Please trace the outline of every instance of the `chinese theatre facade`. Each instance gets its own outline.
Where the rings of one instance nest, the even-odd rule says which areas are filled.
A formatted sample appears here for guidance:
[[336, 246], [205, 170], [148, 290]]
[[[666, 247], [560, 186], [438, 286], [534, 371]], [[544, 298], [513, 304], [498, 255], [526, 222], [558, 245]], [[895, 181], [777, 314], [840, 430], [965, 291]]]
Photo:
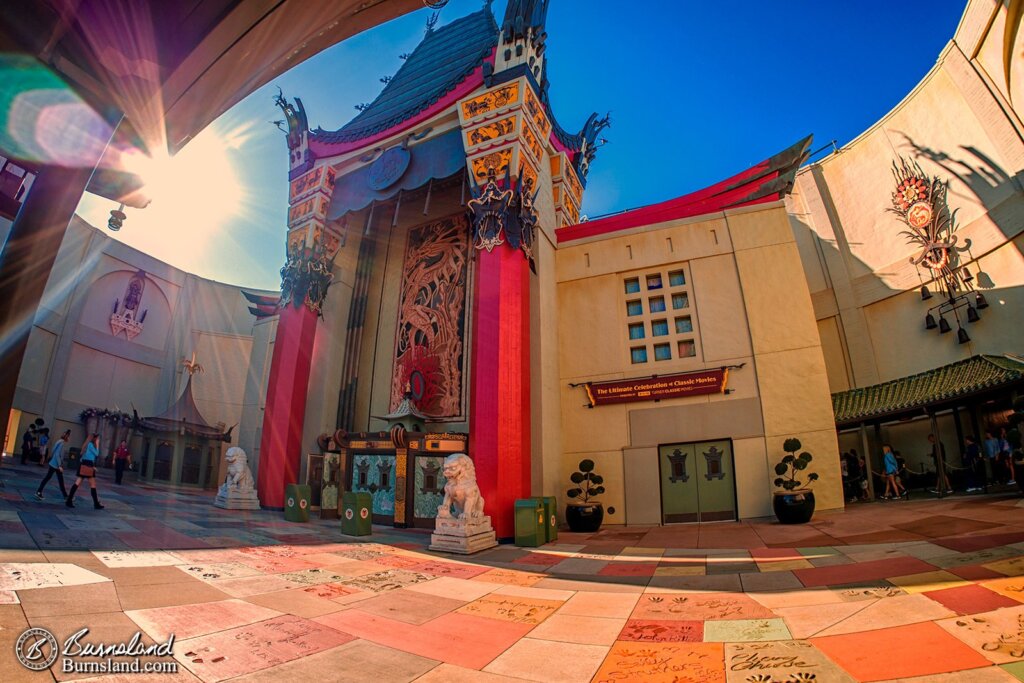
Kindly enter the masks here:
[[290, 201], [287, 248], [258, 457], [258, 496], [267, 507], [282, 507], [285, 484], [305, 479], [307, 454], [326, 451], [344, 488], [372, 493], [374, 520], [404, 526], [431, 526], [444, 484], [440, 463], [446, 453], [468, 452], [498, 537], [512, 537], [513, 502], [526, 496], [563, 495], [581, 458], [593, 459], [604, 480], [607, 524], [651, 524], [732, 519], [770, 514], [774, 465], [784, 439], [797, 435], [819, 462], [818, 509], [842, 507], [836, 438], [824, 363], [807, 285], [783, 200], [811, 141], [805, 140], [758, 165], [707, 189], [661, 204], [581, 224], [580, 209], [589, 169], [610, 119], [592, 115], [575, 134], [561, 128], [550, 105], [545, 67], [547, 1], [512, 0], [500, 25], [487, 5], [481, 10], [440, 27], [428, 24], [426, 36], [373, 102], [339, 130], [310, 129], [301, 100], [277, 99], [289, 125]]

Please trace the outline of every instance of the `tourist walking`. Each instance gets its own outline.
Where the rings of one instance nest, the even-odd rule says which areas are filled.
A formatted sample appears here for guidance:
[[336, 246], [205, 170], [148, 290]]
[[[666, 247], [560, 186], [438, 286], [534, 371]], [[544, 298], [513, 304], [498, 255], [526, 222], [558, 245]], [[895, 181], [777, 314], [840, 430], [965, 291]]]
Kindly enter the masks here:
[[35, 447], [36, 437], [36, 428], [34, 424], [30, 424], [24, 433], [22, 438], [21, 451], [21, 464], [23, 465], [27, 464], [28, 460], [32, 455]]
[[84, 480], [88, 478], [95, 509], [101, 509], [105, 507], [100, 504], [97, 493], [95, 480], [96, 470], [96, 463], [99, 457], [99, 434], [93, 433], [87, 442], [80, 462], [76, 480], [70, 491], [65, 503], [67, 507], [71, 508], [75, 507], [73, 502], [76, 492]]
[[49, 428], [43, 428], [38, 430], [38, 447], [36, 453], [36, 461], [39, 466], [44, 466], [48, 459], [49, 445]]
[[127, 446], [126, 441], [122, 440], [114, 453], [115, 465], [115, 484], [121, 485], [125, 468], [131, 466], [131, 454]]
[[55, 473], [63, 497], [67, 499], [68, 495], [63, 476], [63, 469], [64, 449], [70, 438], [71, 430], [66, 430], [57, 441], [52, 448], [52, 453], [48, 463], [48, 469], [47, 473], [41, 482], [34, 496], [39, 500], [43, 500], [43, 489]]
[[986, 481], [985, 472], [985, 464], [981, 452], [981, 448], [973, 435], [965, 435], [965, 449], [963, 455], [963, 463], [967, 471], [967, 477], [968, 483], [966, 491], [970, 493], [983, 490]]
[[997, 468], [997, 461], [1000, 450], [999, 446], [1000, 442], [992, 430], [986, 430], [984, 440], [982, 445], [984, 455], [988, 468], [990, 468], [993, 480], [998, 481], [1000, 478], [1000, 474]]
[[1009, 485], [1016, 485], [1014, 463], [1012, 455], [1012, 450], [1008, 440], [1008, 434], [1006, 428], [1000, 429], [999, 444], [999, 457], [1003, 464], [1004, 468], [1008, 473], [1008, 479], [1006, 483]]
[[931, 446], [931, 455], [936, 471], [936, 487], [929, 492], [936, 493], [944, 492], [951, 495], [953, 491], [945, 471], [946, 453], [943, 442], [937, 440], [935, 434], [929, 434], [927, 438]]
[[899, 472], [899, 465], [890, 444], [883, 444], [883, 465], [886, 484], [883, 499], [896, 499], [909, 496], [907, 490], [897, 476]]

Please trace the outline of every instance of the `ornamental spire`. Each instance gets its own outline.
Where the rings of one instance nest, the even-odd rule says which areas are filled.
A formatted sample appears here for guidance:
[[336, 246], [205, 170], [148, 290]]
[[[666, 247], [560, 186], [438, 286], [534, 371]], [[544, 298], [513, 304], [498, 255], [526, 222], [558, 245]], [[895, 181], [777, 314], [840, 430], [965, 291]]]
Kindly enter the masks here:
[[550, 0], [509, 0], [501, 28], [500, 43], [496, 59], [495, 68], [496, 73], [525, 64], [527, 69], [539, 83], [543, 80], [544, 52], [547, 35], [545, 25]]

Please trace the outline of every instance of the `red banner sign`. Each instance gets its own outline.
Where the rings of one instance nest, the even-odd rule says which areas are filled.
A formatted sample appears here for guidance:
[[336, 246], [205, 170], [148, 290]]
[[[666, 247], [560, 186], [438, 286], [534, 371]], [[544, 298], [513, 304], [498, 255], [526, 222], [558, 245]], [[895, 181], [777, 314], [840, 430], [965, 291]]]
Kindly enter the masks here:
[[728, 375], [728, 368], [707, 371], [659, 376], [647, 378], [599, 382], [587, 382], [585, 386], [591, 406], [642, 401], [652, 401], [725, 392]]

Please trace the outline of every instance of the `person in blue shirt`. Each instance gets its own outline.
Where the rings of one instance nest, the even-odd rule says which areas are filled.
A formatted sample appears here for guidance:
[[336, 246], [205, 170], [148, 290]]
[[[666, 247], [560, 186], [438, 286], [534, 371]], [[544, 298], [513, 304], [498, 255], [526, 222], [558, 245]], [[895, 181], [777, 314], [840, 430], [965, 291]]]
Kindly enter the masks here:
[[62, 495], [65, 499], [69, 496], [65, 486], [63, 475], [63, 469], [64, 449], [70, 438], [71, 430], [66, 430], [52, 448], [51, 456], [48, 462], [48, 471], [39, 486], [34, 496], [39, 500], [43, 500], [43, 490], [51, 478], [56, 474]]
[[908, 497], [909, 494], [897, 475], [899, 472], [899, 464], [889, 444], [883, 444], [883, 463], [886, 486], [882, 499], [894, 499], [902, 497]]
[[76, 480], [67, 497], [65, 505], [70, 508], [75, 507], [73, 501], [79, 487], [85, 479], [89, 480], [95, 510], [105, 508], [98, 500], [95, 477], [96, 469], [96, 463], [99, 457], [99, 434], [93, 433], [86, 444], [85, 449], [80, 462]]

